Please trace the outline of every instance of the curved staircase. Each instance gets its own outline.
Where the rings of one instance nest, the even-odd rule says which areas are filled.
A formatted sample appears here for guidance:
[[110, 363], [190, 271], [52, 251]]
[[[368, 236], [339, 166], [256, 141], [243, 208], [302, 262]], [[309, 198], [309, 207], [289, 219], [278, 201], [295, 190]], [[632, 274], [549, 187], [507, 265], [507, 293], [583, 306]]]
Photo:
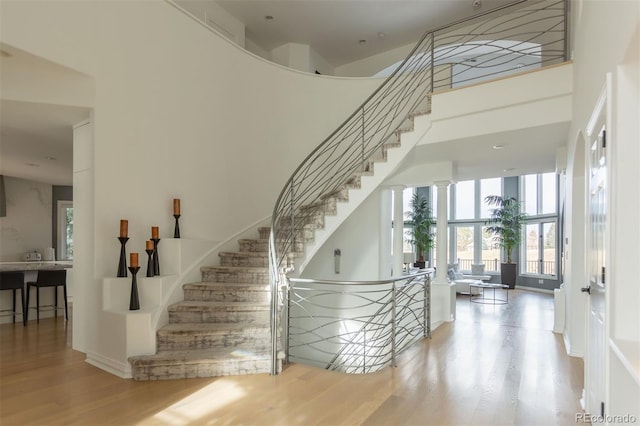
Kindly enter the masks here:
[[271, 363], [270, 359], [271, 341], [269, 323], [269, 299], [268, 240], [269, 228], [259, 228], [260, 239], [244, 239], [239, 241], [239, 251], [220, 253], [220, 266], [201, 268], [202, 281], [183, 285], [184, 301], [168, 306], [169, 323], [157, 331], [157, 354], [136, 356], [130, 358], [133, 380], [157, 380], [249, 374], [269, 373]]

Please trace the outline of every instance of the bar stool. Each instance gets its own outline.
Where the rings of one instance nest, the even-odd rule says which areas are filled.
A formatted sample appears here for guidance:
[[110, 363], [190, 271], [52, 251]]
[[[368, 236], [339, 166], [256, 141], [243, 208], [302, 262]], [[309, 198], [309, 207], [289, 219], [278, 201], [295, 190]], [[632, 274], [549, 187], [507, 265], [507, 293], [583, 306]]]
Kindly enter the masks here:
[[40, 304], [40, 287], [54, 287], [55, 293], [55, 306], [47, 305], [49, 307], [53, 307], [54, 314], [57, 318], [58, 302], [58, 287], [63, 286], [64, 300], [65, 319], [68, 320], [67, 296], [66, 277], [66, 270], [62, 269], [63, 270], [38, 270], [36, 282], [28, 282], [27, 287], [26, 304], [27, 308], [26, 317], [28, 321], [29, 300], [31, 287], [36, 287], [36, 308], [32, 308], [37, 310], [37, 322], [39, 322]]
[[[24, 290], [24, 273], [22, 272], [4, 271], [0, 273], [0, 290], [12, 290], [13, 294], [13, 307], [12, 311], [13, 319], [13, 323], [15, 323], [16, 315], [22, 315], [23, 325], [26, 325], [26, 308]], [[20, 290], [22, 313], [18, 313], [16, 310], [16, 290]], [[1, 312], [9, 312], [9, 310], [4, 310]], [[11, 315], [9, 314], [4, 314], [3, 316]]]

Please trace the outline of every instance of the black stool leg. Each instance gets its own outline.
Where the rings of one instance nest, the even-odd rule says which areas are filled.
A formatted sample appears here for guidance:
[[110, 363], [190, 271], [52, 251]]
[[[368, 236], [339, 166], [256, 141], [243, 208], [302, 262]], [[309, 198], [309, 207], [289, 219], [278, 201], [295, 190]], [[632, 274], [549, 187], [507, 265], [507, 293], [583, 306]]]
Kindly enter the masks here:
[[28, 284], [27, 287], [26, 301], [26, 305], [24, 313], [25, 317], [25, 321], [28, 321], [29, 303], [30, 295], [31, 285]]
[[13, 323], [15, 323], [16, 315], [16, 289], [14, 289], [12, 290], [13, 298]]
[[67, 297], [67, 289], [66, 282], [63, 286], [64, 303], [65, 311], [65, 318], [68, 322], [68, 316]]
[[37, 295], [37, 304], [36, 308], [37, 312], [37, 323], [39, 323], [39, 300], [40, 302], [39, 291], [40, 287], [36, 285]]
[[23, 325], [26, 326], [27, 324], [27, 310], [25, 302], [25, 294], [24, 286], [20, 291], [21, 295], [22, 313]]

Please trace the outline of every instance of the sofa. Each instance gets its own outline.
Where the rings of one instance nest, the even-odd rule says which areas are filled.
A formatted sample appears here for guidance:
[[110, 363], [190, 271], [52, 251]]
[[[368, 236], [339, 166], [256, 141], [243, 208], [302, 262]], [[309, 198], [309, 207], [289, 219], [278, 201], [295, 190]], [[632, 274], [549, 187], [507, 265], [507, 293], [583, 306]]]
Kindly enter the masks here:
[[472, 274], [462, 274], [459, 270], [458, 264], [448, 264], [448, 275], [449, 281], [455, 284], [456, 293], [467, 294], [478, 294], [480, 289], [471, 289], [470, 284], [482, 283], [484, 281], [489, 281], [492, 277], [488, 275], [484, 275], [484, 264], [476, 265], [477, 264], [472, 265]]

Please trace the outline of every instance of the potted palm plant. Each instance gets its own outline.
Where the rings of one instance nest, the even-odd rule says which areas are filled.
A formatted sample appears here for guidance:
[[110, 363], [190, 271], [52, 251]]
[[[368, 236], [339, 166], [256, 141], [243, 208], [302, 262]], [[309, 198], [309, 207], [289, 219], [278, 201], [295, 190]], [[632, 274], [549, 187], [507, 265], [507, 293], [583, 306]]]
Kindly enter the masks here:
[[407, 233], [410, 243], [415, 245], [417, 253], [417, 260], [414, 265], [420, 268], [425, 268], [426, 265], [425, 256], [428, 250], [434, 248], [435, 238], [435, 232], [433, 231], [435, 223], [431, 209], [428, 204], [426, 199], [417, 193], [414, 193], [410, 204], [411, 210], [405, 213], [407, 221], [411, 228]]
[[484, 200], [489, 206], [495, 206], [491, 214], [491, 218], [484, 223], [488, 225], [487, 232], [493, 236], [493, 240], [505, 251], [507, 262], [501, 264], [501, 283], [508, 284], [511, 289], [515, 288], [517, 273], [517, 265], [512, 262], [512, 253], [514, 248], [518, 246], [522, 238], [521, 228], [527, 215], [521, 211], [521, 203], [515, 197], [508, 197], [504, 198], [497, 195], [486, 196]]

